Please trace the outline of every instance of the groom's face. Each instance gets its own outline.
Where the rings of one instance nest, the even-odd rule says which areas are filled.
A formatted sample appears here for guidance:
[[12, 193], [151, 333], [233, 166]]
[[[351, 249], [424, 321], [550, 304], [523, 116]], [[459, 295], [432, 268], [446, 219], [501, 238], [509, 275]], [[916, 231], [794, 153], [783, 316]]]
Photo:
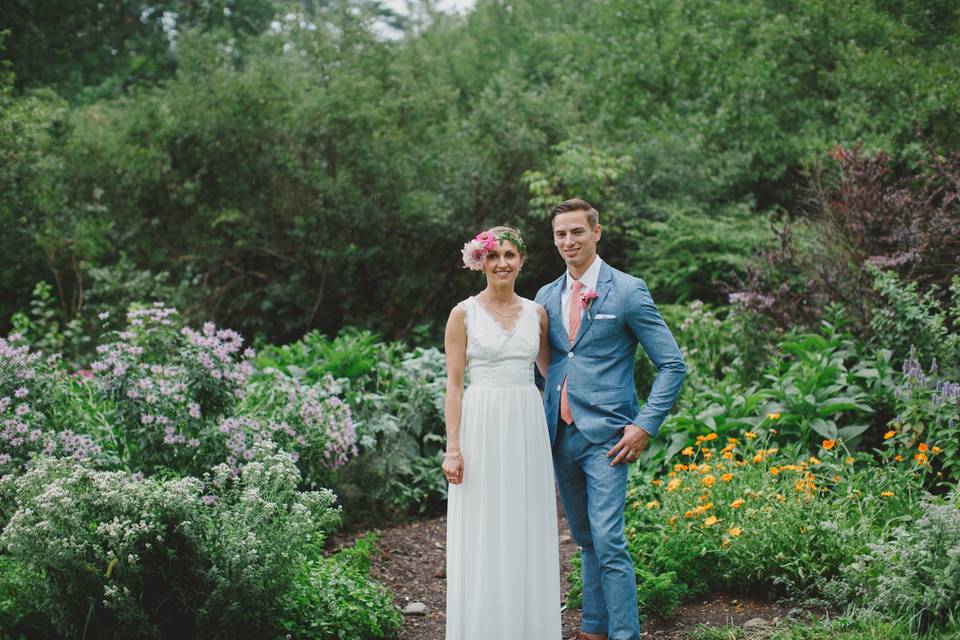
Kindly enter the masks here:
[[586, 211], [581, 210], [557, 214], [553, 221], [554, 242], [561, 256], [571, 270], [578, 271], [580, 267], [589, 266], [597, 252], [597, 243], [602, 235], [599, 223], [591, 229]]

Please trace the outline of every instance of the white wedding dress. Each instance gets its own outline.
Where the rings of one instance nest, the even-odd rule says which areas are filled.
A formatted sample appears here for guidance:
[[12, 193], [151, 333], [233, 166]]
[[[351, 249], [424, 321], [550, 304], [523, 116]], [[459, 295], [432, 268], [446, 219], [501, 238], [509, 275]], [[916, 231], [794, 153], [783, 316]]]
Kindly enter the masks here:
[[540, 325], [534, 302], [521, 298], [522, 308], [513, 328], [505, 331], [474, 297], [463, 302], [466, 313], [467, 339], [466, 391], [463, 396], [460, 431], [464, 466], [463, 483], [449, 487], [447, 531], [447, 587], [446, 640], [496, 640], [502, 638], [530, 640], [561, 640], [559, 555], [554, 480], [550, 444], [541, 397], [534, 383], [533, 368], [539, 345]]

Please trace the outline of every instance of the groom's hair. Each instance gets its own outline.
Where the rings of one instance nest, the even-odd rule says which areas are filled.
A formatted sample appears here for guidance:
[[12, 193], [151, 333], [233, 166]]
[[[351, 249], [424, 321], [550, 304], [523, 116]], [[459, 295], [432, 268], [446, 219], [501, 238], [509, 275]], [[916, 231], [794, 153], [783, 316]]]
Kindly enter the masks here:
[[579, 198], [575, 198], [562, 202], [554, 208], [551, 214], [551, 225], [558, 214], [579, 211], [585, 211], [588, 224], [591, 228], [595, 228], [599, 223], [599, 212], [588, 202]]

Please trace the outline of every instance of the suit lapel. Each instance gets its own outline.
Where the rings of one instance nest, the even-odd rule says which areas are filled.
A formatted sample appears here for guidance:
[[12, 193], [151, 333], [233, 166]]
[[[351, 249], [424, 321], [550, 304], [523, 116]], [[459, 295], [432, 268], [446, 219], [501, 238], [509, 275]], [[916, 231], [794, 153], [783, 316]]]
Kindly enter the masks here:
[[[595, 317], [609, 293], [611, 289], [612, 272], [607, 264], [603, 263], [598, 277], [597, 290], [598, 297], [592, 301], [581, 321], [577, 336], [571, 348], [575, 348], [582, 339], [592, 324]], [[576, 304], [577, 301], [572, 300], [570, 304]]]
[[566, 346], [569, 345], [569, 339], [563, 324], [562, 317], [562, 294], [566, 273], [564, 273], [560, 278], [556, 280], [548, 298], [548, 313], [550, 330], [553, 335], [554, 343]]

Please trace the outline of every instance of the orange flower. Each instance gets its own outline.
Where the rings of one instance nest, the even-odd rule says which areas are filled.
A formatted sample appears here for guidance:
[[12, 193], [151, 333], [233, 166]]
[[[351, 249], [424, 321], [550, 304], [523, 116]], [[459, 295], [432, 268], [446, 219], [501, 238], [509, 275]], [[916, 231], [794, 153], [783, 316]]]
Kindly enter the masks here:
[[713, 451], [709, 450], [703, 450], [703, 457], [706, 461], [707, 460], [711, 459], [713, 455]]
[[820, 460], [816, 457], [813, 457], [809, 458], [809, 463], [813, 465], [818, 465], [822, 464]]
[[904, 459], [902, 455], [898, 454], [894, 457], [894, 459], [896, 462], [900, 462]]
[[890, 491], [882, 491], [879, 496], [886, 497], [892, 497], [896, 494]]
[[705, 527], [710, 527], [718, 523], [719, 519], [715, 516], [711, 515], [704, 520], [703, 525]]
[[936, 446], [933, 447], [932, 448], [932, 453], [935, 455], [939, 454], [943, 451], [942, 450], [940, 447]]
[[848, 464], [854, 464], [855, 462], [855, 458], [851, 457], [847, 457], [845, 460], [845, 463]]
[[771, 475], [778, 475], [779, 473], [779, 469], [776, 467], [771, 467], [769, 471]]
[[689, 510], [684, 513], [684, 517], [688, 518], [692, 518], [696, 515], [696, 511], [692, 510]]
[[763, 458], [763, 454], [761, 453], [757, 453], [753, 458], [753, 462], [758, 463], [762, 462]]
[[671, 471], [666, 475], [670, 478], [675, 478], [676, 474], [676, 471]]
[[716, 479], [713, 475], [706, 475], [701, 480], [704, 485], [708, 487], [712, 487], [715, 483]]
[[924, 453], [929, 450], [927, 449], [929, 448], [927, 444], [925, 443], [920, 443], [918, 446], [918, 451], [922, 452], [920, 453]]
[[730, 504], [730, 507], [734, 509], [739, 509], [744, 503], [745, 505], [745, 501], [743, 498], [739, 498], [735, 500]]
[[674, 525], [676, 521], [676, 517], [675, 515], [670, 518], [669, 517], [668, 524], [670, 525]]
[[917, 463], [922, 465], [923, 464], [927, 463], [928, 459], [925, 453], [918, 453], [914, 455], [914, 459]]
[[709, 433], [705, 438], [705, 440], [709, 441], [714, 440], [718, 437], [716, 433]]
[[733, 479], [733, 474], [731, 473], [726, 473], [721, 476], [721, 480], [725, 482], [728, 482]]
[[679, 488], [681, 483], [681, 479], [675, 478], [668, 483], [667, 488], [667, 492], [672, 492]]
[[896, 431], [892, 430], [890, 430], [883, 435], [883, 439], [886, 440], [890, 439], [896, 436]]
[[728, 439], [728, 443], [731, 444], [737, 444], [738, 442], [737, 438], [729, 437]]
[[722, 458], [727, 460], [732, 459], [733, 459], [734, 455], [732, 452], [727, 452], [722, 455]]
[[767, 418], [773, 421], [780, 419], [781, 415], [779, 412], [772, 412], [767, 414]]
[[641, 503], [638, 501], [633, 503], [632, 503], [631, 507], [634, 511], [635, 510], [639, 509]]
[[662, 480], [658, 479], [653, 479], [655, 480], [651, 480], [651, 485], [655, 486], [659, 486], [662, 484]]
[[682, 450], [681, 453], [686, 456], [690, 456], [694, 455], [694, 451], [692, 447], [688, 446]]
[[754, 439], [758, 436], [755, 433], [748, 431], [744, 433], [744, 437], [748, 439]]
[[729, 535], [733, 537], [739, 537], [743, 532], [741, 528], [737, 527], [733, 527], [728, 530]]
[[827, 439], [823, 440], [822, 445], [824, 449], [829, 451], [829, 450], [833, 449], [836, 444], [836, 441], [832, 439]]
[[673, 468], [674, 471], [686, 471], [689, 467], [685, 464], [675, 464]]
[[654, 500], [647, 503], [646, 502], [645, 509], [650, 510], [658, 508], [661, 506], [658, 500]]
[[784, 496], [781, 494], [777, 494], [775, 497], [777, 500], [782, 502], [786, 500], [785, 496]]
[[731, 542], [729, 538], [724, 538], [721, 544], [721, 547], [726, 548], [730, 546], [731, 546]]

